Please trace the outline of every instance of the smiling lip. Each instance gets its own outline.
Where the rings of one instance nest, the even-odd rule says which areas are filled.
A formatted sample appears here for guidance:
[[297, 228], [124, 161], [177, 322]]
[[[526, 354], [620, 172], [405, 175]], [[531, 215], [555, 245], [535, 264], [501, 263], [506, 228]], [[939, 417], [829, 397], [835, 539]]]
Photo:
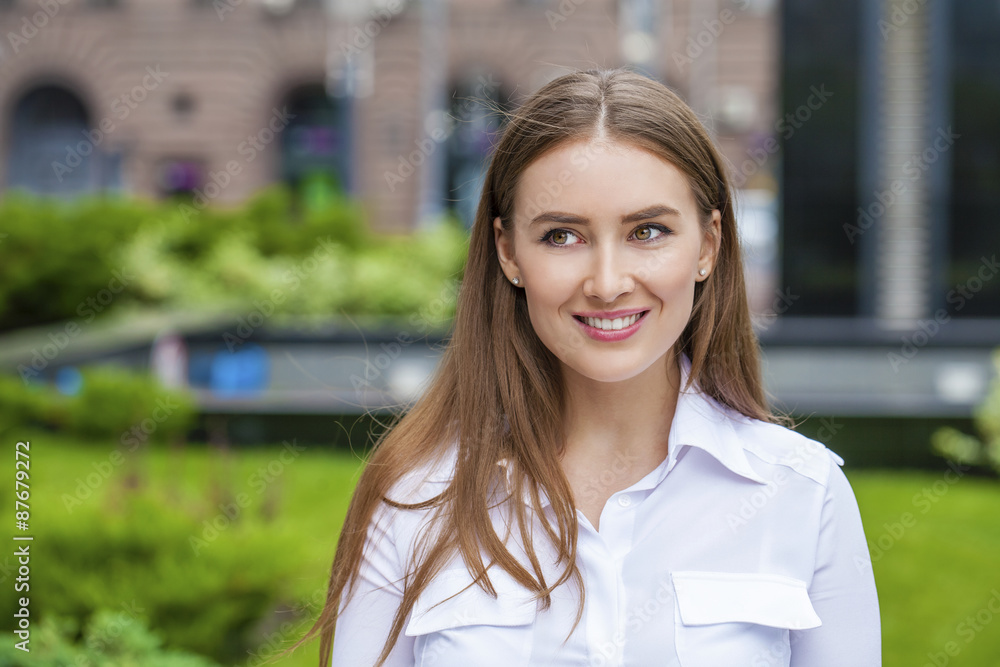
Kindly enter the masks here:
[[[580, 314], [574, 315], [574, 319], [589, 337], [595, 340], [605, 342], [613, 342], [623, 340], [628, 338], [636, 332], [642, 324], [648, 311], [639, 309], [641, 310], [621, 311], [613, 311], [607, 314], [601, 313], [587, 317], [601, 317], [601, 319], [616, 319], [623, 316], [616, 313], [622, 313], [626, 316], [637, 313], [643, 313], [639, 317], [632, 325], [616, 330], [606, 330], [591, 326], [579, 318], [584, 315]], [[618, 317], [606, 317], [615, 313]]]
[[584, 311], [572, 313], [575, 317], [589, 317], [605, 319], [614, 319], [629, 316], [638, 313], [644, 312], [649, 309], [635, 308], [633, 309], [629, 309], [613, 311]]

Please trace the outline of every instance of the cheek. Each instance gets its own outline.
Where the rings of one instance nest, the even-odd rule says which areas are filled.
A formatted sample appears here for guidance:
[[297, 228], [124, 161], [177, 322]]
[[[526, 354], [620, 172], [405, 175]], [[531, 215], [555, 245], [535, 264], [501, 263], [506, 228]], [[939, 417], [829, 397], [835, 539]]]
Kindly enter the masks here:
[[665, 311], [669, 313], [682, 313], [687, 314], [690, 310], [693, 302], [695, 287], [695, 282], [688, 267], [673, 267], [661, 271], [651, 276], [647, 284], [657, 297], [662, 301]]
[[545, 331], [552, 328], [552, 320], [560, 317], [559, 308], [565, 301], [561, 296], [558, 286], [548, 282], [540, 283], [537, 276], [532, 284], [534, 288], [529, 287], [526, 291], [526, 300], [530, 319], [536, 331]]
[[530, 309], [537, 314], [544, 314], [542, 309], [552, 312], [573, 298], [575, 291], [579, 290], [579, 272], [575, 266], [565, 258], [554, 258], [541, 255], [528, 256], [527, 252], [521, 264], [521, 274], [523, 279], [526, 298]]

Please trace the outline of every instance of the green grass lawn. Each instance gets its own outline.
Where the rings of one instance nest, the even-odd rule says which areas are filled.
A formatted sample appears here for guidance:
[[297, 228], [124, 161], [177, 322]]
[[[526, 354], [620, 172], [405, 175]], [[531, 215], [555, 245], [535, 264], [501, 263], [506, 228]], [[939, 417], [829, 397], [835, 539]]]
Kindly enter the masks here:
[[881, 609], [884, 662], [885, 667], [913, 667], [953, 665], [959, 667], [996, 667], [1000, 662], [1000, 613], [1000, 605], [1000, 483], [993, 480], [946, 474], [847, 470], [859, 503], [872, 556]]
[[[1000, 610], [1000, 483], [992, 480], [928, 473], [848, 470], [863, 516], [878, 585], [883, 627], [884, 666], [888, 667], [959, 666], [995, 667], [1000, 661], [1000, 619], [988, 607]], [[264, 539], [275, 554], [293, 552], [299, 573], [288, 582], [289, 595], [306, 600], [324, 592], [337, 534], [360, 470], [358, 455], [316, 447], [295, 454], [287, 453], [279, 469], [281, 447], [232, 449], [225, 453], [192, 444], [177, 452], [161, 445], [145, 455], [127, 454], [122, 465], [113, 464], [110, 446], [71, 442], [40, 433], [31, 439], [33, 522], [67, 520], [66, 497], [73, 497], [79, 481], [111, 464], [110, 474], [71, 513], [112, 512], [130, 499], [129, 482], [173, 507], [203, 514], [217, 505], [221, 488], [248, 500], [239, 525], [222, 531], [203, 547], [207, 550], [230, 548], [251, 536]], [[259, 630], [261, 642], [285, 646], [308, 627], [308, 619], [299, 617], [293, 630], [281, 634], [280, 623], [292, 617], [275, 609], [273, 622]], [[293, 667], [314, 667], [318, 662], [318, 642], [313, 642], [277, 664]], [[12, 482], [5, 478], [0, 487], [9, 493]], [[37, 570], [32, 576], [44, 583], [45, 572]]]

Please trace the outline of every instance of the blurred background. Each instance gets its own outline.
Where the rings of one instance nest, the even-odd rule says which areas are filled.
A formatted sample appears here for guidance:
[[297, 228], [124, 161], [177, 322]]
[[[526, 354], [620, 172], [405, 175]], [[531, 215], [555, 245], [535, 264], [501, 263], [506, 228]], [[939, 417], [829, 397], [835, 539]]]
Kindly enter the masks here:
[[[446, 342], [485, 168], [507, 112], [548, 81], [570, 70], [628, 65], [676, 90], [696, 110], [726, 156], [733, 176], [751, 302], [773, 404], [798, 419], [797, 429], [841, 454], [861, 507], [880, 593], [886, 666], [1000, 665], [1000, 485], [1000, 279], [1000, 4], [993, 0], [220, 0], [0, 0], [0, 437], [30, 465], [0, 475], [5, 498], [26, 503], [6, 534], [32, 537], [28, 593], [13, 548], [0, 558], [5, 639], [0, 655], [2, 665], [260, 665], [303, 634], [320, 610], [339, 528], [368, 447], [420, 393]], [[30, 653], [16, 649], [19, 609], [29, 592]], [[315, 641], [276, 663], [314, 666], [319, 651]]]

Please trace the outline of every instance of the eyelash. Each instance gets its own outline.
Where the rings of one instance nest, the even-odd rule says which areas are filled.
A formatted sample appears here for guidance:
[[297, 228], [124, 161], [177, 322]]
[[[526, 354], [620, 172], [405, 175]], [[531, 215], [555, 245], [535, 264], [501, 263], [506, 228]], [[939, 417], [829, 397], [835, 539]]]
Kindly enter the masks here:
[[[645, 228], [656, 229], [662, 232], [660, 236], [644, 240], [638, 241], [641, 243], [650, 243], [662, 237], [674, 233], [670, 229], [662, 225], [650, 223], [638, 226], [633, 232]], [[555, 228], [548, 231], [539, 238], [539, 242], [544, 243], [552, 247], [565, 247], [570, 244], [557, 244], [550, 241], [553, 234], [558, 231], [562, 231], [576, 236], [576, 234], [570, 230], [559, 228]]]

